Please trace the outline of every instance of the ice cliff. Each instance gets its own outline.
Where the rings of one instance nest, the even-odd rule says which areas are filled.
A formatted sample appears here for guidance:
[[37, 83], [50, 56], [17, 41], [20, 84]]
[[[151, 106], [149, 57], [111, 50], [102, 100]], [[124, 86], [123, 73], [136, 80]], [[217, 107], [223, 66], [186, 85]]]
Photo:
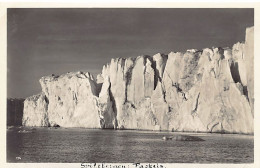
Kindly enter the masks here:
[[77, 72], [69, 73], [59, 76], [52, 75], [40, 78], [40, 83], [43, 91], [38, 95], [27, 98], [24, 103], [23, 125], [28, 126], [51, 126], [74, 127], [97, 128], [126, 129], [157, 130], [207, 132], [243, 133], [250, 134], [254, 132], [253, 122], [254, 118], [254, 69], [253, 64], [254, 54], [254, 27], [246, 29], [246, 38], [245, 43], [236, 43], [231, 49], [227, 48], [208, 48], [201, 50], [189, 49], [185, 53], [177, 52], [172, 52], [167, 55], [161, 54], [157, 54], [153, 56], [139, 56], [136, 58], [116, 58], [102, 68], [102, 73], [97, 76], [96, 81], [90, 73]]

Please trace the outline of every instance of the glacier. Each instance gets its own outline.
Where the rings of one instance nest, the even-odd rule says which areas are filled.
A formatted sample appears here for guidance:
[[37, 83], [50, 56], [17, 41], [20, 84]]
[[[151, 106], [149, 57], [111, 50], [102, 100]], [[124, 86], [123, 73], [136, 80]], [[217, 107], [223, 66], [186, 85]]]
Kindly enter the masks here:
[[24, 102], [24, 109], [22, 123], [25, 126], [49, 126], [117, 129], [152, 130], [171, 131], [235, 133], [254, 134], [254, 26], [246, 29], [245, 43], [235, 43], [232, 48], [206, 48], [202, 50], [190, 49], [184, 53], [180, 52], [172, 52], [167, 55], [158, 53], [153, 56], [149, 56], [145, 55], [134, 58], [114, 58], [107, 64], [103, 66], [102, 73], [98, 74], [96, 79], [88, 72], [69, 72], [60, 76], [54, 75], [42, 77], [40, 81], [42, 92], [36, 95], [27, 98]]

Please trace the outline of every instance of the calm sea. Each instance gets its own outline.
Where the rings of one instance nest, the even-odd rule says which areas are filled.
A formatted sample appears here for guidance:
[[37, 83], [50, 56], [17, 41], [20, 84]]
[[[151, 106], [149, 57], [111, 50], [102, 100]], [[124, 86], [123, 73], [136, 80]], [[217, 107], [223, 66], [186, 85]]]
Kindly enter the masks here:
[[[42, 128], [9, 128], [7, 131], [7, 162], [83, 162], [104, 162], [109, 163], [113, 162], [132, 163], [146, 162], [161, 163], [254, 163], [254, 136], [231, 134], [192, 134], [182, 133], [162, 132], [142, 131], [120, 130], [107, 130], [75, 128], [60, 128], [56, 129]], [[171, 140], [167, 141], [162, 140], [162, 136], [170, 136], [175, 134], [196, 135], [206, 141], [175, 141]], [[18, 130], [30, 130], [23, 132]]]

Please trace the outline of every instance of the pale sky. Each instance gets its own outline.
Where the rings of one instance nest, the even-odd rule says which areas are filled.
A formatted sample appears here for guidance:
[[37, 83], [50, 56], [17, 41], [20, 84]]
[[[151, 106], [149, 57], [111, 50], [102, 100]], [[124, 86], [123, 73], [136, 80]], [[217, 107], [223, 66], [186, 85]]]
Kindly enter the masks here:
[[109, 9], [94, 8], [74, 9], [57, 9], [53, 8], [43, 9], [25, 9], [13, 8], [8, 10], [7, 63], [7, 97], [18, 98], [27, 97], [41, 92], [39, 80], [42, 76], [53, 74], [59, 75], [71, 71], [87, 71], [91, 73], [95, 76], [101, 72], [103, 65], [109, 62], [111, 58], [122, 57], [135, 57], [141, 55], [153, 55], [157, 53], [162, 53], [167, 54], [173, 51], [184, 51], [192, 48], [201, 49], [214, 46], [217, 47], [230, 47], [237, 42], [243, 42], [245, 39], [245, 29], [254, 25], [254, 9], [151, 9], [131, 8]]

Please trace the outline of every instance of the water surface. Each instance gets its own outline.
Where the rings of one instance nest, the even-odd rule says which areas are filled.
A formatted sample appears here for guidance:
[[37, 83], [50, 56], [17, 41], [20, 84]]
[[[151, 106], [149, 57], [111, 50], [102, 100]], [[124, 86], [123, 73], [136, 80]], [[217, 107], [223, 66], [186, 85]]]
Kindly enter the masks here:
[[[253, 163], [254, 155], [254, 136], [232, 134], [196, 134], [182, 133], [162, 132], [142, 131], [120, 130], [107, 130], [75, 128], [60, 128], [56, 129], [42, 128], [12, 128], [7, 130], [7, 162], [81, 162], [132, 163], [144, 162], [163, 163]], [[170, 136], [175, 134], [196, 135], [206, 141], [166, 141], [162, 140], [162, 136]], [[18, 130], [30, 130], [22, 132]]]

